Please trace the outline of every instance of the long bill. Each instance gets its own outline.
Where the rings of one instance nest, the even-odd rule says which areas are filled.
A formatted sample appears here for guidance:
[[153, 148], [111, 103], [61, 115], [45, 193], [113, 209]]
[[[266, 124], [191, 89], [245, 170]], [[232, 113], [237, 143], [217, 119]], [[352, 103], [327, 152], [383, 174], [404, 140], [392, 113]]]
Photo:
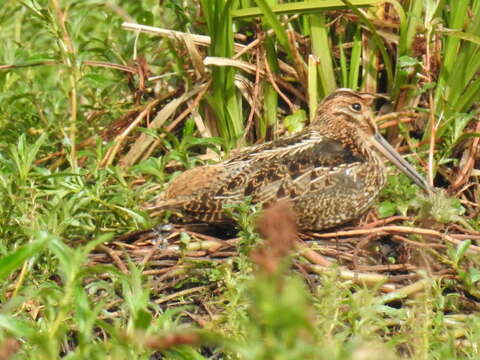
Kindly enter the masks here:
[[381, 153], [404, 173], [417, 185], [421, 188], [427, 193], [433, 192], [432, 188], [430, 187], [422, 176], [405, 160], [401, 156], [378, 132], [373, 137], [371, 142]]

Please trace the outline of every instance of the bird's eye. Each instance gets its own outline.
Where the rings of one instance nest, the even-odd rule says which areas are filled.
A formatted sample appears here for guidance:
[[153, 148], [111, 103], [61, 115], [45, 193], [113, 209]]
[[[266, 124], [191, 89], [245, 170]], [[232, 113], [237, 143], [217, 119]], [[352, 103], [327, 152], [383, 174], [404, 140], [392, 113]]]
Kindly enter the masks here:
[[363, 108], [362, 107], [360, 103], [353, 103], [351, 106], [353, 110], [358, 111], [359, 111]]

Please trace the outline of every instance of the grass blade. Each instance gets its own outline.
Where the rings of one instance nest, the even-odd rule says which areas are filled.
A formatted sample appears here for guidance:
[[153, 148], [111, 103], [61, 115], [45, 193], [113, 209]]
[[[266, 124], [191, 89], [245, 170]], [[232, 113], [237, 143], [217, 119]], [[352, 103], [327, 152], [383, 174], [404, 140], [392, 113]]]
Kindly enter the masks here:
[[316, 114], [317, 105], [319, 100], [318, 92], [317, 75], [317, 66], [315, 58], [310, 54], [308, 61], [308, 88], [309, 110], [309, 114], [310, 122], [312, 122]]
[[350, 66], [347, 86], [354, 90], [358, 90], [359, 84], [359, 79], [360, 69], [362, 58], [362, 51], [361, 30], [358, 26], [354, 34], [352, 50], [350, 60]]
[[[349, 8], [340, 0], [314, 0], [310, 1], [303, 1], [279, 4], [270, 6], [272, 13], [277, 15], [284, 14], [296, 14], [300, 13], [304, 14], [311, 13], [316, 13], [319, 11], [344, 10]], [[257, 3], [260, 7], [246, 8], [233, 11], [233, 17], [237, 19], [265, 15], [264, 10], [258, 2]], [[352, 0], [351, 2], [354, 6], [361, 7], [371, 6], [381, 2], [378, 0]]]
[[391, 60], [387, 52], [385, 45], [379, 35], [378, 35], [375, 27], [369, 19], [356, 7], [352, 1], [346, 0], [342, 0], [359, 18], [368, 28], [372, 36], [371, 40], [376, 48], [380, 53], [384, 64], [385, 70], [387, 77], [387, 85], [390, 90], [393, 84], [393, 69]]
[[256, 0], [257, 3], [264, 17], [265, 22], [273, 29], [276, 35], [279, 42], [287, 53], [290, 58], [294, 58], [293, 57], [289, 42], [287, 34], [284, 27], [283, 27], [278, 19], [276, 14], [272, 10], [272, 9], [269, 5], [266, 0]]
[[2, 280], [9, 276], [12, 272], [18, 268], [29, 258], [39, 254], [45, 247], [48, 242], [53, 239], [53, 236], [45, 232], [39, 232], [36, 240], [29, 244], [24, 245], [19, 248], [14, 252], [0, 259], [0, 280]]
[[328, 33], [328, 28], [325, 21], [325, 14], [318, 14], [316, 15], [310, 15], [312, 51], [314, 55], [318, 57], [319, 61], [317, 68], [320, 79], [321, 89], [321, 95], [324, 96], [329, 94], [335, 90], [336, 86], [335, 76], [331, 54], [332, 53], [329, 42]]

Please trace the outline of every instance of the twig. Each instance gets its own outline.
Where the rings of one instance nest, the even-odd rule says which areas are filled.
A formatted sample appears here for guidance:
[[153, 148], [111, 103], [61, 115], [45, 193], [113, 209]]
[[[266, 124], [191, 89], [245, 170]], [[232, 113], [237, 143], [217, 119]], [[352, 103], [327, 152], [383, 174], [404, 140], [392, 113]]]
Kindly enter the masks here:
[[[209, 56], [204, 59], [204, 65], [227, 66], [231, 66], [239, 68], [244, 71], [250, 74], [255, 74], [257, 70], [256, 66], [250, 63], [244, 61], [238, 60], [234, 60], [229, 58], [217, 57]], [[266, 72], [260, 69], [260, 75], [264, 78], [266, 74], [271, 82], [270, 75], [283, 88], [290, 92], [296, 98], [306, 103], [305, 95], [291, 84], [283, 79], [282, 77], [272, 73], [268, 72], [269, 67]], [[292, 72], [296, 73], [295, 71]]]
[[163, 280], [161, 281], [171, 278], [185, 273], [185, 269], [184, 268], [176, 267], [170, 267], [168, 268], [156, 269], [143, 271], [144, 276], [145, 275], [163, 275], [159, 278], [159, 282], [161, 278]]
[[306, 267], [311, 271], [318, 274], [322, 275], [334, 273], [337, 271], [339, 276], [342, 280], [349, 280], [362, 285], [370, 287], [375, 286], [382, 284], [379, 288], [382, 292], [390, 293], [396, 290], [395, 284], [388, 284], [389, 278], [388, 276], [372, 273], [364, 273], [356, 272], [345, 269], [334, 269], [317, 265], [305, 264]]
[[[451, 224], [451, 227], [457, 229], [457, 230], [462, 232], [466, 234], [477, 235], [475, 236], [480, 236], [480, 232], [479, 231], [471, 230], [473, 229], [468, 229], [459, 225], [460, 224]], [[458, 236], [460, 236], [460, 234], [455, 235]], [[462, 234], [461, 236], [463, 236]]]
[[385, 225], [392, 222], [399, 221], [405, 221], [412, 220], [412, 218], [411, 217], [403, 216], [391, 216], [391, 217], [380, 219], [379, 220], [364, 224], [364, 225], [361, 227], [365, 229], [370, 228], [374, 228], [380, 225]]
[[[463, 185], [468, 179], [471, 173], [474, 166], [477, 155], [478, 146], [480, 141], [480, 137], [475, 137], [472, 142], [472, 144], [469, 150], [468, 159], [464, 167], [462, 168], [460, 173], [455, 181], [451, 186], [452, 190], [455, 191]], [[480, 120], [477, 120], [477, 124], [476, 127], [475, 132], [480, 132]]]
[[84, 63], [83, 64], [91, 66], [108, 68], [110, 69], [114, 69], [134, 74], [139, 72], [137, 68], [136, 68], [124, 65], [117, 64], [106, 62], [100, 61], [86, 60], [82, 62]]
[[[84, 65], [96, 67], [103, 67], [122, 71], [132, 73], [137, 73], [137, 69], [128, 66], [117, 64], [99, 61], [89, 60], [85, 60], [81, 63]], [[29, 67], [42, 66], [57, 65], [63, 63], [56, 60], [49, 60], [47, 61], [43, 61], [35, 62], [20, 64], [12, 64], [0, 65], [0, 70], [7, 70], [19, 68]]]
[[115, 157], [121, 146], [126, 139], [129, 134], [135, 129], [152, 110], [155, 106], [159, 104], [160, 100], [159, 99], [155, 99], [145, 106], [144, 110], [140, 113], [130, 125], [115, 139], [115, 143], [113, 147], [108, 150], [106, 155], [102, 160], [100, 165], [103, 167], [110, 165], [113, 161]]
[[378, 126], [381, 129], [385, 129], [391, 127], [396, 126], [400, 123], [408, 123], [413, 121], [413, 119], [407, 118], [408, 119], [404, 119], [394, 120], [388, 121]]
[[[170, 132], [184, 119], [196, 108], [198, 104], [209, 88], [212, 81], [210, 80], [187, 93], [183, 94], [181, 98], [176, 99], [173, 101], [178, 101], [178, 107], [184, 101], [186, 101], [193, 96], [197, 95], [192, 103], [165, 128], [165, 132]], [[123, 166], [130, 166], [140, 157], [145, 149], [149, 148], [143, 155], [144, 159], [150, 156], [153, 151], [164, 137], [163, 133], [158, 137], [161, 139], [155, 139], [150, 142], [144, 141], [147, 135], [143, 134], [137, 140], [128, 153], [119, 163]], [[170, 115], [159, 118], [156, 117], [154, 121], [149, 125], [149, 129], [158, 128], [171, 116]], [[141, 150], [142, 152], [138, 152], [137, 148]], [[163, 110], [170, 104], [168, 104]]]
[[382, 303], [387, 303], [409, 297], [425, 289], [431, 280], [427, 279], [423, 279], [416, 282], [385, 295], [382, 298]]
[[287, 30], [288, 41], [289, 41], [295, 69], [296, 71], [297, 79], [305, 90], [308, 88], [308, 83], [305, 63], [297, 48], [297, 42], [295, 36], [295, 31], [291, 29]]
[[423, 243], [411, 240], [403, 236], [399, 235], [392, 235], [392, 237], [395, 241], [396, 240], [410, 244], [415, 246], [431, 248], [446, 248], [446, 246], [442, 244]]
[[306, 244], [302, 242], [298, 242], [295, 247], [296, 247], [296, 249], [301, 255], [312, 263], [318, 265], [328, 267], [332, 266], [331, 262], [315, 251], [306, 246]]
[[0, 65], [0, 71], [3, 70], [7, 70], [19, 68], [28, 67], [42, 66], [49, 65], [57, 65], [61, 63], [62, 62], [54, 60], [50, 60], [48, 61], [42, 61], [29, 63], [21, 64], [10, 64]]
[[315, 287], [311, 278], [308, 273], [307, 269], [300, 263], [298, 261], [294, 261], [293, 264], [298, 270], [301, 274], [306, 282], [309, 288], [312, 293], [315, 291]]
[[124, 274], [128, 274], [129, 272], [126, 266], [117, 254], [113, 250], [102, 244], [97, 246], [98, 249], [104, 252], [109, 255], [117, 266]]
[[[211, 244], [207, 250], [211, 252], [215, 252], [223, 248], [228, 248], [232, 246], [232, 245], [225, 241], [215, 237], [210, 236], [200, 233], [193, 232], [188, 230], [183, 230], [183, 232], [187, 233], [187, 234], [200, 239], [205, 240], [202, 242], [208, 242], [208, 244]], [[216, 244], [217, 246], [213, 245]]]
[[295, 108], [293, 104], [284, 93], [280, 90], [275, 81], [274, 76], [271, 70], [267, 59], [265, 63], [266, 72], [271, 84], [280, 96], [285, 102], [289, 107], [292, 114], [295, 112]]
[[187, 289], [174, 293], [158, 299], [154, 301], [157, 304], [161, 304], [167, 302], [171, 300], [179, 297], [188, 295], [205, 290], [212, 288], [216, 285], [215, 284], [211, 284], [209, 285], [201, 286]]
[[257, 49], [256, 54], [257, 63], [255, 75], [255, 81], [253, 90], [253, 94], [251, 107], [247, 123], [247, 125], [244, 132], [243, 138], [247, 137], [251, 127], [253, 123], [253, 120], [257, 103], [259, 89], [260, 77], [260, 66], [261, 68], [260, 59], [260, 53], [259, 49]]
[[[183, 39], [183, 37], [188, 36], [191, 38], [196, 45], [206, 46], [210, 46], [211, 42], [211, 38], [209, 36], [193, 34], [178, 31], [167, 29], [150, 26], [134, 23], [129, 22], [125, 22], [120, 26], [126, 30], [136, 31], [161, 36], [178, 39]], [[243, 45], [237, 44], [238, 45], [243, 47]]]
[[357, 269], [359, 271], [366, 272], [364, 271], [373, 272], [396, 271], [413, 271], [417, 269], [417, 267], [413, 265], [409, 264], [389, 264], [385, 265], [370, 265], [372, 266], [364, 265], [359, 265]]
[[[318, 238], [330, 238], [351, 236], [378, 233], [407, 233], [424, 235], [428, 235], [440, 238], [455, 245], [459, 245], [461, 241], [449, 235], [440, 233], [439, 231], [415, 227], [401, 226], [386, 226], [382, 227], [368, 229], [360, 229], [344, 231], [340, 231], [328, 233], [313, 233], [313, 235]], [[480, 252], [480, 247], [473, 245], [469, 246], [469, 251]]]

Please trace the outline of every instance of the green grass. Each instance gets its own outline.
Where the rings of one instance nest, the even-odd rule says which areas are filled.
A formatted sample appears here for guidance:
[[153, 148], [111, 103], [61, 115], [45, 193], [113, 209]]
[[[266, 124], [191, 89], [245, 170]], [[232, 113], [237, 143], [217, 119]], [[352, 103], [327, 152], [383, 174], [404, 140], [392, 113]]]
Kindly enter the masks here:
[[[176, 285], [163, 289], [160, 275], [145, 275], [150, 266], [124, 258], [125, 270], [112, 263], [91, 265], [104, 244], [111, 244], [115, 236], [156, 224], [139, 206], [159, 192], [175, 173], [206, 163], [213, 153], [300, 129], [316, 109], [316, 102], [338, 86], [388, 93], [394, 110], [417, 110], [424, 118], [388, 129], [389, 138], [409, 144], [413, 162], [425, 168], [440, 187], [453, 187], [450, 198], [422, 199], [406, 178], [393, 176], [377, 207], [380, 216], [410, 215], [408, 225], [443, 231], [454, 223], [473, 231], [480, 229], [476, 203], [478, 169], [461, 185], [454, 187], [478, 132], [480, 7], [479, 0], [389, 1], [389, 15], [380, 20], [393, 26], [379, 27], [379, 13], [370, 7], [348, 12], [318, 13], [321, 2], [227, 1], [111, 1], [9, 0], [0, 3], [0, 289], [0, 358], [25, 359], [149, 359], [153, 358], [180, 359], [400, 359], [475, 359], [479, 357], [480, 323], [478, 312], [479, 257], [468, 250], [477, 243], [478, 234], [439, 254], [426, 250], [426, 258], [452, 270], [447, 280], [421, 273], [423, 292], [391, 302], [379, 289], [381, 283], [369, 288], [344, 277], [340, 267], [306, 277], [296, 268], [307, 262], [293, 254], [275, 274], [262, 271], [247, 255], [261, 240], [254, 230], [254, 216], [248, 203], [232, 210], [241, 229], [238, 255], [219, 261], [189, 259], [184, 253], [198, 245], [188, 234], [183, 234]], [[265, 37], [259, 46], [238, 59], [271, 71], [265, 77], [230, 66], [203, 66], [204, 56], [234, 57], [238, 46]], [[121, 28], [124, 21], [210, 36], [211, 45], [142, 34]], [[431, 124], [437, 141], [432, 152]], [[412, 233], [410, 241], [428, 241]], [[181, 293], [198, 287], [198, 293]], [[175, 301], [161, 302], [170, 295]], [[329, 1], [336, 10], [339, 2]], [[251, 17], [263, 13], [261, 20]]]

